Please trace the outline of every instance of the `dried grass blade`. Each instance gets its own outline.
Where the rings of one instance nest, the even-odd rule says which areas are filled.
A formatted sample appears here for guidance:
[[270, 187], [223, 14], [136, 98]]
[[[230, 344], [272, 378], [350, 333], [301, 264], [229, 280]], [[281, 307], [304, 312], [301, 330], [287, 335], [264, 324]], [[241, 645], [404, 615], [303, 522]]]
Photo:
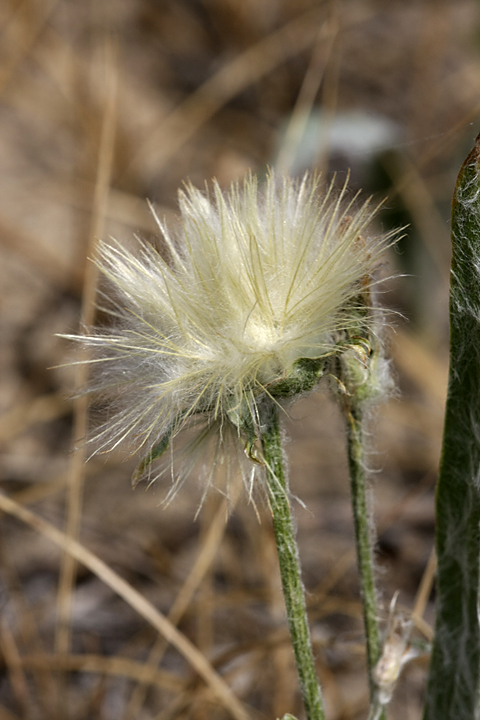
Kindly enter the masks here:
[[20, 505], [4, 494], [0, 492], [0, 509], [18, 519], [49, 539], [59, 547], [85, 566], [121, 597], [140, 615], [165, 637], [168, 642], [177, 649], [203, 679], [235, 720], [249, 720], [249, 714], [241, 703], [203, 655], [183, 634], [142, 595], [98, 557], [73, 538], [69, 537], [49, 523]]

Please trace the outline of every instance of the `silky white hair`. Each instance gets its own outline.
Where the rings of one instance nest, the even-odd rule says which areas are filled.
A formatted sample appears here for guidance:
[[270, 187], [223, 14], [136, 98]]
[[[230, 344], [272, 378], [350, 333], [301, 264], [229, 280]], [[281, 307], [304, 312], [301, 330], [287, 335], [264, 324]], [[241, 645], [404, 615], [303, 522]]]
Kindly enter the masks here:
[[367, 286], [372, 287], [374, 268], [392, 236], [367, 233], [374, 213], [368, 201], [358, 207], [356, 197], [348, 200], [346, 184], [339, 192], [331, 185], [323, 188], [320, 177], [307, 175], [300, 181], [270, 173], [261, 187], [253, 174], [223, 192], [216, 182], [206, 195], [189, 184], [179, 193], [180, 221], [174, 234], [155, 216], [165, 244], [163, 253], [144, 242], [135, 255], [116, 242], [99, 242], [94, 262], [108, 281], [110, 325], [81, 336], [67, 336], [90, 347], [91, 380], [87, 389], [109, 399], [110, 415], [93, 437], [97, 448], [110, 450], [124, 443], [152, 458], [166, 448], [181, 429], [201, 423], [199, 438], [215, 430], [220, 447], [236, 424], [230, 420], [245, 398], [259, 398], [280, 380], [288, 378], [298, 360], [322, 358], [336, 351], [339, 334], [352, 331], [358, 324], [358, 296]]

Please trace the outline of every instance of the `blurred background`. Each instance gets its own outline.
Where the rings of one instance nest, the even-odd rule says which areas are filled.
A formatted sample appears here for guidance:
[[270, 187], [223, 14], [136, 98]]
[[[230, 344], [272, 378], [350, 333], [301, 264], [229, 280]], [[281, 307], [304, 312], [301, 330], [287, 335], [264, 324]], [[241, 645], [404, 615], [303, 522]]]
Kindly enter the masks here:
[[[379, 408], [369, 430], [379, 586], [384, 628], [392, 595], [399, 590], [398, 609], [415, 619], [415, 639], [421, 644], [431, 640], [434, 606], [431, 557], [434, 523], [434, 492], [440, 448], [448, 359], [449, 207], [457, 173], [480, 128], [480, 7], [474, 0], [106, 0], [4, 0], [0, 5], [0, 397], [1, 489], [18, 503], [77, 537], [174, 622], [199, 649], [238, 696], [251, 720], [271, 720], [289, 712], [304, 718], [287, 634], [268, 510], [239, 497], [225, 522], [225, 500], [211, 492], [197, 517], [202, 490], [193, 476], [167, 508], [159, 507], [168, 485], [130, 487], [136, 461], [119, 452], [84, 461], [85, 449], [72, 455], [72, 448], [85, 433], [85, 406], [69, 398], [80, 380], [73, 367], [58, 367], [75, 359], [75, 350], [54, 333], [73, 333], [94, 320], [93, 301], [96, 279], [89, 261], [96, 237], [153, 241], [156, 230], [146, 199], [174, 226], [177, 190], [187, 178], [200, 187], [214, 176], [224, 187], [250, 169], [262, 175], [270, 165], [298, 174], [314, 168], [343, 182], [349, 170], [351, 188], [385, 201], [378, 220], [380, 230], [409, 225], [404, 237], [385, 261], [382, 303], [394, 311], [388, 341], [397, 393]], [[158, 632], [83, 565], [75, 568], [45, 536], [3, 513], [0, 528], [0, 720], [221, 720], [232, 716], [232, 708], [215, 696], [184, 656], [158, 638]], [[368, 693], [342, 419], [326, 388], [293, 406], [287, 430], [292, 492], [302, 500], [295, 509], [318, 670], [324, 689], [329, 720], [358, 720], [368, 715]], [[391, 720], [419, 719], [428, 658], [423, 654], [404, 671], [388, 713]]]

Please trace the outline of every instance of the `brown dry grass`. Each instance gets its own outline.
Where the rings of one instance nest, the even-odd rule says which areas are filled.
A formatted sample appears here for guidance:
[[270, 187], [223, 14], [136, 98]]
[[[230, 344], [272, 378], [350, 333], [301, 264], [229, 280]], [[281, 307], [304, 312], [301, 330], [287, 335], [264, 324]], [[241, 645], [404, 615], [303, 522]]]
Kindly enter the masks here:
[[[306, 157], [328, 173], [351, 166], [353, 187], [389, 196], [381, 223], [411, 223], [407, 238], [389, 260], [392, 271], [410, 274], [390, 284], [386, 303], [403, 312], [409, 322], [398, 320], [390, 344], [401, 394], [380, 409], [372, 434], [378, 567], [384, 611], [397, 588], [405, 612], [417, 611], [419, 636], [430, 634], [434, 608], [430, 596], [434, 485], [439, 454], [446, 377], [448, 245], [448, 208], [456, 171], [474, 137], [480, 109], [479, 9], [475, 0], [412, 1], [378, 0], [112, 0], [100, 3], [71, 0], [5, 0], [0, 6], [0, 299], [2, 303], [2, 342], [0, 348], [1, 533], [0, 538], [0, 720], [168, 720], [273, 719], [288, 711], [303, 717], [287, 634], [268, 513], [261, 510], [261, 522], [241, 496], [226, 524], [224, 499], [212, 493], [195, 522], [200, 490], [192, 479], [166, 510], [158, 508], [162, 487], [130, 489], [132, 462], [117, 454], [84, 462], [83, 449], [71, 454], [72, 444], [86, 433], [87, 407], [68, 398], [77, 379], [69, 368], [47, 369], [72, 359], [72, 350], [53, 333], [74, 331], [94, 318], [95, 277], [86, 259], [97, 236], [114, 235], [126, 243], [135, 231], [148, 238], [155, 229], [144, 198], [153, 199], [172, 218], [177, 188], [186, 177], [198, 184], [215, 175], [223, 186], [250, 168], [262, 172], [269, 163], [293, 164], [308, 117], [322, 109], [322, 125]], [[367, 701], [361, 616], [353, 552], [344, 443], [340, 416], [324, 390], [296, 405], [288, 432], [292, 489], [307, 505], [295, 508], [313, 636], [330, 720], [355, 720], [366, 716]], [[362, 160], [349, 141], [332, 142], [340, 120], [355, 110], [395, 122], [395, 132], [377, 157]], [[419, 719], [426, 660], [409, 666], [390, 709], [391, 720]]]

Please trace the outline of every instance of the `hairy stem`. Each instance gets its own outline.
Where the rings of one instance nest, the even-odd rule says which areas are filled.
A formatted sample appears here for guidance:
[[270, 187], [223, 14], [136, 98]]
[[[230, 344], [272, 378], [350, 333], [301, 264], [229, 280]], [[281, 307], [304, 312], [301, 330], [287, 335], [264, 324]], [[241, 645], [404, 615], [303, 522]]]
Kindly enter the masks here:
[[364, 442], [361, 403], [347, 407], [347, 443], [353, 513], [358, 567], [359, 571], [366, 639], [367, 661], [371, 698], [374, 699], [375, 691], [375, 685], [372, 672], [381, 655], [381, 645], [378, 618], [369, 516], [366, 493], [366, 476], [364, 458]]
[[291, 515], [288, 486], [284, 469], [281, 436], [277, 405], [272, 401], [265, 401], [259, 408], [259, 418], [261, 429], [261, 440], [266, 467], [268, 490], [282, 583], [288, 622], [299, 677], [301, 690], [308, 720], [325, 720], [322, 698], [315, 667], [308, 624], [304, 591], [301, 579], [299, 559]]
[[452, 265], [450, 295], [450, 369], [441, 464], [436, 499], [437, 599], [435, 633], [428, 682], [424, 720], [437, 720], [442, 717], [458, 720], [473, 720], [479, 717], [480, 679], [480, 628], [478, 611], [480, 582], [480, 444], [479, 439], [480, 417], [480, 135], [459, 174], [452, 205]]
[[385, 716], [384, 706], [379, 702], [378, 698], [373, 700], [369, 709], [369, 714], [367, 720], [384, 720]]

